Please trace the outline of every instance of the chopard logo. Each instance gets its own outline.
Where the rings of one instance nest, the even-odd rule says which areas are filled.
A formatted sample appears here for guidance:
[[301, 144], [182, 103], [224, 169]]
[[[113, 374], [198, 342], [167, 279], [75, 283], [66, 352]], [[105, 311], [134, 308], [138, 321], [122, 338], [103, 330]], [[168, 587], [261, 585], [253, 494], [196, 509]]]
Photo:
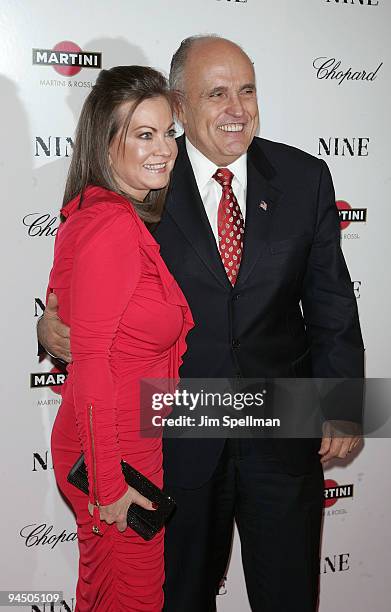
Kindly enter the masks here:
[[363, 69], [361, 70], [353, 70], [351, 66], [347, 69], [341, 69], [341, 61], [334, 58], [328, 58], [323, 56], [314, 59], [313, 66], [316, 72], [316, 77], [321, 80], [327, 79], [328, 80], [336, 80], [339, 85], [348, 80], [373, 82], [377, 77], [380, 70], [383, 65], [383, 61], [378, 65], [376, 69], [369, 71]]
[[52, 216], [48, 213], [30, 213], [23, 218], [23, 223], [28, 229], [28, 236], [32, 237], [43, 236], [55, 236], [58, 228], [60, 224], [57, 216]]
[[49, 546], [52, 550], [60, 543], [69, 542], [73, 542], [77, 540], [77, 534], [74, 532], [67, 532], [64, 528], [60, 534], [52, 533], [54, 528], [53, 525], [47, 525], [46, 523], [38, 524], [34, 523], [23, 527], [18, 534], [25, 540], [25, 547], [44, 546]]

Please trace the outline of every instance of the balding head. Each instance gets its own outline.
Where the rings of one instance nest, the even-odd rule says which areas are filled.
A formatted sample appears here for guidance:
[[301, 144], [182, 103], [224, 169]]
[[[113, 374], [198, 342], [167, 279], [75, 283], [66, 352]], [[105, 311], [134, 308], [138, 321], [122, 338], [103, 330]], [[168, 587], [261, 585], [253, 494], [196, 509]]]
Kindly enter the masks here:
[[171, 90], [183, 92], [185, 87], [183, 78], [185, 65], [191, 51], [197, 52], [197, 47], [201, 46], [205, 49], [214, 45], [217, 48], [225, 49], [223, 48], [227, 46], [234, 47], [242, 52], [247, 58], [251, 63], [251, 61], [239, 45], [227, 39], [223, 38], [216, 34], [203, 34], [188, 37], [182, 41], [176, 52], [174, 54], [171, 61], [169, 80]]

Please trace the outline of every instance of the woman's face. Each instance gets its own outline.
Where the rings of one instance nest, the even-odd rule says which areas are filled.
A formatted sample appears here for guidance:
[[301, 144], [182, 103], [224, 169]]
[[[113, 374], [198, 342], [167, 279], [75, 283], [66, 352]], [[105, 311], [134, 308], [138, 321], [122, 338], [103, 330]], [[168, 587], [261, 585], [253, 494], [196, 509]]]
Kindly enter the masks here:
[[177, 147], [175, 139], [175, 131], [172, 113], [169, 103], [163, 96], [145, 100], [138, 105], [132, 116], [125, 139], [121, 139], [122, 129], [124, 121], [128, 115], [132, 102], [125, 102], [117, 109], [120, 114], [120, 127], [109, 148], [109, 160], [115, 182], [121, 190], [142, 202], [150, 190], [160, 189], [166, 186], [177, 155]]

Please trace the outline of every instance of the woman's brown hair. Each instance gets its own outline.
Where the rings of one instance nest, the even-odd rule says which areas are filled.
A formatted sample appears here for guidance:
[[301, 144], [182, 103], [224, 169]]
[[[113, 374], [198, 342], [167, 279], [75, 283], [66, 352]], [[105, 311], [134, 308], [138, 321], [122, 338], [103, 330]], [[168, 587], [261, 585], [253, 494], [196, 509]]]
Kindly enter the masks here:
[[151, 190], [144, 202], [139, 202], [120, 189], [114, 180], [109, 162], [109, 146], [121, 127], [119, 108], [125, 102], [134, 102], [122, 126], [121, 140], [125, 136], [135, 108], [144, 100], [162, 96], [171, 104], [171, 99], [166, 78], [161, 73], [149, 67], [137, 66], [119, 66], [100, 72], [93, 89], [85, 100], [77, 126], [73, 154], [66, 183], [63, 201], [64, 206], [80, 193], [82, 199], [85, 188], [89, 185], [95, 185], [111, 190], [131, 200], [139, 216], [148, 226], [152, 226], [160, 220], [168, 187], [157, 190]]

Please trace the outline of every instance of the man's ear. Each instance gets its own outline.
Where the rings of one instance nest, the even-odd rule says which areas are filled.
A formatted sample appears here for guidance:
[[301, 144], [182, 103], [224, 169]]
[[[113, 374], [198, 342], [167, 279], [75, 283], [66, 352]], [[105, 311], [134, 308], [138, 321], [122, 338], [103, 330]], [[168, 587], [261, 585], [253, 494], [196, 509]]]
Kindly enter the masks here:
[[173, 110], [175, 118], [181, 125], [183, 127], [186, 122], [185, 104], [184, 93], [177, 91], [173, 91]]

